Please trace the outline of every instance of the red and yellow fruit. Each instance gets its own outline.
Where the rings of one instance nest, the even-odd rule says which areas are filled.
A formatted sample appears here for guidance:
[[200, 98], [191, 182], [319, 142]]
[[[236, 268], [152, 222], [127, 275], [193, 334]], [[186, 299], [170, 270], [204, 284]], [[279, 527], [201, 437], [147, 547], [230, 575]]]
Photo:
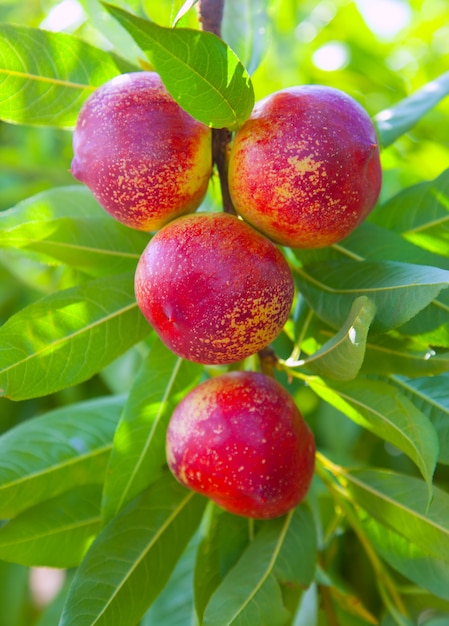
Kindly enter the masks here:
[[212, 167], [211, 130], [183, 111], [166, 90], [158, 74], [151, 72], [137, 72], [118, 76], [98, 88], [82, 107], [73, 136], [74, 156], [71, 169], [73, 176], [86, 185], [106, 211], [119, 221], [133, 228], [146, 231], [155, 231], [173, 218], [197, 210], [206, 193]]
[[236, 134], [229, 160], [229, 183], [232, 200], [238, 212], [250, 223], [277, 243], [291, 247], [306, 248], [323, 247], [340, 241], [365, 219], [376, 203], [381, 188], [381, 171], [378, 142], [373, 124], [367, 113], [354, 99], [337, 89], [321, 86], [310, 85], [284, 89], [268, 96], [256, 105], [252, 114]]
[[153, 237], [140, 258], [135, 274], [135, 293], [140, 309], [166, 345], [176, 354], [188, 360], [206, 364], [222, 364], [235, 362], [250, 356], [271, 343], [280, 332], [288, 318], [294, 293], [294, 286], [290, 268], [282, 255], [275, 245], [237, 217], [223, 213], [197, 213], [170, 222]]
[[169, 423], [166, 447], [168, 464], [175, 477], [187, 487], [208, 497], [221, 507], [232, 513], [253, 518], [267, 519], [285, 514], [297, 505], [305, 496], [310, 486], [314, 470], [315, 444], [313, 435], [287, 391], [275, 380], [263, 374], [239, 371], [226, 374], [208, 380], [191, 391], [176, 408]]

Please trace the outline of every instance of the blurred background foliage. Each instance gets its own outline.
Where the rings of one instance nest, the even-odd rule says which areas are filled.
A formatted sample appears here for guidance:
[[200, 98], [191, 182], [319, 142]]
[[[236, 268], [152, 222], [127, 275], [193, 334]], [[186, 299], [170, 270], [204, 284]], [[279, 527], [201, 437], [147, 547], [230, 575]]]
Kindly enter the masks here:
[[[251, 70], [257, 99], [284, 87], [307, 83], [323, 84], [339, 88], [353, 96], [374, 116], [449, 70], [449, 3], [444, 0], [243, 0], [229, 2], [230, 8], [224, 24], [224, 34], [236, 32], [249, 16], [255, 32], [236, 38], [236, 51]], [[70, 131], [0, 124], [0, 210], [5, 210], [47, 188], [75, 183], [69, 171], [72, 154]], [[404, 187], [436, 177], [449, 166], [449, 99], [445, 99], [424, 117], [414, 128], [382, 153], [384, 183], [381, 199], [385, 201]], [[413, 473], [415, 469], [405, 457], [328, 406], [319, 403], [312, 391], [298, 384], [297, 393], [298, 404], [315, 430], [320, 447], [333, 450], [333, 456], [344, 462], [356, 461]], [[107, 39], [101, 25], [104, 16], [97, 0], [0, 0], [0, 21], [70, 33], [108, 50], [116, 33], [109, 23]], [[43, 294], [73, 283], [75, 277], [70, 270], [59, 267], [43, 267], [10, 252], [0, 251], [0, 325], [16, 311]], [[23, 420], [55, 407], [98, 395], [124, 391], [139, 363], [139, 349], [135, 348], [89, 382], [47, 397], [16, 403], [3, 400], [0, 410], [0, 433]], [[38, 603], [31, 600], [26, 568], [0, 563], [0, 626], [33, 625], [39, 614]], [[350, 536], [344, 535], [334, 562], [341, 565], [340, 573], [355, 586], [368, 605], [377, 602], [370, 594], [373, 590], [366, 568], [360, 549], [356, 553]], [[171, 25], [184, 0], [114, 0], [115, 4], [165, 25]], [[193, 10], [181, 19], [181, 25], [198, 27], [197, 13]], [[44, 614], [38, 623], [44, 626], [57, 625], [57, 618]], [[344, 564], [349, 562], [351, 571], [345, 571]], [[268, 11], [269, 19], [264, 19], [264, 8]]]

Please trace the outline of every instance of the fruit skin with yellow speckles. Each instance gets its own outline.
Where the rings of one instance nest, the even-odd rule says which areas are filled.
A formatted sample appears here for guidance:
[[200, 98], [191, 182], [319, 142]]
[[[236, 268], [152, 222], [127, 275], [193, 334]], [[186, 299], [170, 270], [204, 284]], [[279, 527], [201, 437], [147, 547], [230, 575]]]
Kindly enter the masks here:
[[187, 487], [208, 497], [221, 507], [234, 514], [260, 519], [266, 519], [281, 516], [296, 506], [306, 496], [314, 473], [315, 443], [313, 435], [288, 392], [274, 379], [260, 373], [240, 371], [225, 374], [205, 381], [191, 391], [177, 406], [170, 420], [167, 432], [166, 449], [168, 464], [175, 477]]
[[365, 219], [377, 202], [380, 191], [382, 177], [378, 141], [373, 123], [365, 110], [351, 97], [338, 89], [316, 85], [306, 85], [284, 89], [274, 93], [257, 103], [250, 117], [237, 132], [230, 154], [229, 167], [229, 184], [232, 200], [238, 212], [250, 223], [277, 243], [295, 248], [319, 248], [338, 242], [348, 235]]
[[135, 229], [146, 231], [157, 230], [173, 218], [196, 210], [205, 196], [212, 168], [211, 130], [182, 110], [165, 88], [158, 74], [154, 72], [135, 72], [118, 76], [98, 88], [83, 105], [78, 118], [73, 137], [74, 156], [71, 167], [72, 175], [87, 186], [104, 209], [120, 222]]
[[196, 213], [171, 221], [153, 237], [144, 251], [136, 268], [135, 281], [136, 298], [140, 309], [163, 341], [175, 354], [192, 361], [205, 364], [224, 364], [239, 361], [257, 352], [271, 343], [281, 331], [290, 313], [294, 292], [292, 273], [282, 254], [273, 243], [239, 218], [225, 213]]

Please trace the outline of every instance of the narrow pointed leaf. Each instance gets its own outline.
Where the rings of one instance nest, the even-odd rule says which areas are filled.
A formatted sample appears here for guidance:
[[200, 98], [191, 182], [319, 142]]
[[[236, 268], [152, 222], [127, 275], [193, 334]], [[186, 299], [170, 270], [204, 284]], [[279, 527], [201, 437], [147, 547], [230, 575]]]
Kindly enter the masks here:
[[268, 14], [269, 4], [268, 0], [260, 0], [256, 3], [249, 0], [227, 0], [224, 5], [222, 28], [222, 37], [238, 56], [250, 74], [254, 73], [265, 55], [268, 45], [270, 20]]
[[130, 500], [159, 476], [166, 462], [165, 449], [166, 426], [175, 406], [194, 385], [199, 382], [203, 370], [202, 366], [180, 359], [164, 346], [160, 340], [156, 338], [151, 347], [149, 353], [137, 376], [116, 431], [104, 492], [103, 502], [105, 519], [112, 517]]
[[0, 24], [0, 119], [12, 123], [70, 128], [74, 126], [80, 109], [86, 98], [100, 85], [121, 72], [110, 54], [69, 35], [9, 24]]
[[426, 84], [420, 89], [394, 106], [379, 113], [375, 116], [377, 127], [382, 145], [386, 147], [394, 142], [396, 139], [409, 130], [429, 111], [441, 100], [449, 94], [449, 72], [446, 72], [437, 78]]
[[173, 571], [167, 584], [164, 589], [152, 605], [141, 622], [140, 626], [184, 626], [194, 623], [193, 619], [194, 611], [192, 592], [192, 577], [198, 544], [198, 532], [192, 538]]
[[315, 353], [299, 362], [298, 365], [304, 365], [313, 372], [321, 376], [344, 381], [351, 380], [357, 376], [364, 359], [367, 336], [371, 322], [375, 314], [375, 304], [365, 296], [361, 296], [354, 301], [347, 319], [341, 329]]
[[5, 433], [0, 438], [0, 518], [7, 519], [36, 504], [77, 486], [92, 483], [102, 483], [105, 474], [114, 434], [125, 400], [124, 396], [98, 398], [57, 409], [19, 424]]
[[73, 186], [64, 188], [54, 189], [39, 194], [20, 203], [15, 207], [0, 214], [0, 247], [19, 249], [42, 262], [52, 263], [59, 262], [81, 270], [94, 276], [117, 273], [134, 270], [140, 255], [148, 241], [148, 235], [128, 228], [113, 220], [96, 202], [86, 188]]
[[0, 528], [0, 559], [30, 566], [41, 566], [63, 568], [75, 567], [81, 562], [90, 544], [99, 531], [101, 523], [100, 509], [101, 497], [101, 486], [84, 485], [26, 510]]
[[366, 346], [365, 358], [362, 367], [362, 373], [385, 375], [389, 375], [393, 373], [412, 377], [437, 375], [449, 370], [449, 353], [437, 353], [427, 344], [415, 341], [411, 337], [401, 336], [381, 335], [369, 339]]
[[133, 277], [133, 272], [99, 279], [45, 297], [27, 307], [9, 319], [0, 329], [0, 394], [15, 400], [20, 400], [45, 395], [88, 379], [144, 337], [152, 330], [137, 307], [134, 294]]
[[436, 377], [409, 379], [403, 377], [397, 376], [392, 377], [394, 384], [398, 386], [405, 395], [413, 402], [414, 406], [425, 414], [434, 426], [439, 440], [439, 454], [438, 461], [449, 466], [449, 374], [447, 373]]
[[279, 582], [290, 585], [299, 585], [305, 588], [309, 586], [313, 580], [317, 563], [317, 538], [315, 522], [311, 510], [302, 502], [292, 513], [288, 528], [281, 548], [275, 562], [274, 573]]
[[275, 576], [276, 563], [282, 552], [291, 522], [293, 512], [284, 517], [265, 523], [255, 538], [250, 544], [234, 567], [230, 570], [222, 582], [213, 594], [205, 610], [203, 622], [204, 626], [223, 626], [266, 623], [275, 626], [280, 626], [285, 623], [288, 615], [282, 601], [281, 590]]
[[359, 506], [366, 510], [369, 515], [415, 544], [428, 555], [444, 560], [449, 560], [449, 494], [434, 486], [432, 501], [429, 506], [427, 486], [423, 481], [417, 478], [399, 474], [385, 470], [367, 470], [344, 472], [343, 479], [347, 488]]
[[200, 521], [207, 500], [182, 487], [168, 473], [135, 499], [103, 529], [92, 545], [79, 568], [72, 584], [59, 626], [127, 626], [137, 623], [165, 585]]
[[212, 595], [221, 583], [228, 572], [237, 562], [250, 540], [249, 520], [229, 513], [212, 504], [206, 511], [201, 530], [201, 538], [198, 548], [194, 572], [194, 599], [196, 615], [199, 623], [202, 623], [205, 609]]
[[427, 306], [441, 291], [449, 286], [449, 272], [436, 267], [424, 266], [395, 262], [363, 262], [343, 260], [321, 262], [304, 268], [296, 268], [297, 286], [317, 315], [333, 327], [339, 328], [348, 316], [354, 299], [360, 296], [370, 297], [376, 307], [376, 314], [371, 327], [377, 331], [386, 331], [403, 324]]
[[[139, 59], [144, 59], [144, 54], [126, 30], [120, 26], [105, 9], [99, 0], [79, 0], [89, 20], [89, 25], [97, 30], [97, 32], [113, 46], [113, 50], [124, 59], [135, 66], [133, 71], [140, 69], [138, 65]], [[129, 5], [129, 2], [125, 4]]]
[[411, 335], [417, 339], [437, 347], [449, 348], [449, 324], [447, 323], [449, 316], [449, 290], [443, 290], [433, 302], [400, 328], [401, 333]]
[[380, 381], [360, 379], [346, 383], [329, 383], [325, 384], [319, 379], [310, 379], [309, 384], [319, 396], [342, 412], [354, 421], [392, 444], [404, 452], [418, 466], [430, 490], [432, 486], [432, 478], [438, 456], [439, 447], [436, 431], [428, 418], [417, 409], [408, 398], [391, 385]]
[[424, 182], [405, 188], [370, 216], [370, 221], [390, 230], [400, 233], [409, 241], [436, 254], [448, 257], [449, 225], [449, 168], [433, 180]]
[[128, 31], [143, 50], [161, 77], [168, 90], [181, 107], [195, 118], [212, 127], [235, 129], [250, 115], [254, 104], [254, 93], [251, 81], [247, 72], [233, 51], [220, 39], [211, 33], [194, 29], [161, 27], [154, 23], [135, 16], [110, 4], [105, 4], [106, 8]]
[[388, 527], [379, 523], [366, 514], [362, 515], [363, 529], [378, 554], [392, 567], [398, 571], [406, 578], [410, 580], [439, 597], [449, 601], [449, 561], [430, 555], [413, 541], [395, 532]]

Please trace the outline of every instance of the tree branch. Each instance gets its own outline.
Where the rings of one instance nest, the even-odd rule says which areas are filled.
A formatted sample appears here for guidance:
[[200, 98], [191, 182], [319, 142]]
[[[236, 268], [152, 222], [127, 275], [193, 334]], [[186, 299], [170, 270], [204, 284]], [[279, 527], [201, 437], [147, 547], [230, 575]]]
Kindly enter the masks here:
[[200, 0], [198, 12], [199, 14], [199, 19], [202, 25], [203, 30], [213, 33], [221, 38], [221, 26], [223, 17], [224, 5], [224, 0]]

